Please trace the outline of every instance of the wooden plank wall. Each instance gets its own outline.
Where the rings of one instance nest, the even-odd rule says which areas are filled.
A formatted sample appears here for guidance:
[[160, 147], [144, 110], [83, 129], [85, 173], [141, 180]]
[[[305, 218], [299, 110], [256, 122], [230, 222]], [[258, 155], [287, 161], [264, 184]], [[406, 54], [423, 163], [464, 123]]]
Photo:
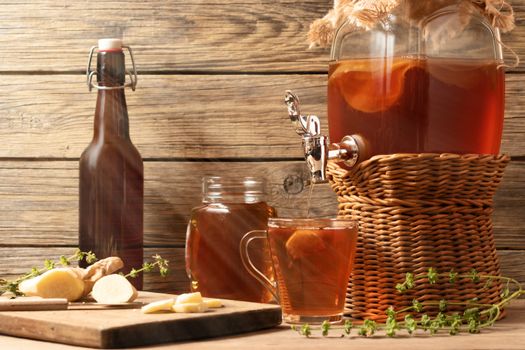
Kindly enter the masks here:
[[[323, 15], [331, 7], [331, 0], [241, 0], [233, 2], [221, 0], [153, 0], [139, 1], [23, 0], [3, 3], [0, 9], [0, 192], [0, 276], [7, 277], [21, 273], [44, 259], [73, 251], [77, 244], [78, 214], [78, 157], [91, 138], [96, 93], [87, 92], [84, 73], [89, 47], [102, 37], [122, 37], [134, 50], [140, 75], [137, 92], [127, 92], [132, 138], [145, 160], [145, 254], [161, 253], [172, 261], [173, 272], [168, 279], [146, 278], [146, 289], [179, 292], [187, 290], [183, 259], [185, 227], [191, 208], [200, 203], [200, 177], [206, 174], [266, 175], [271, 184], [271, 201], [283, 215], [305, 215], [307, 190], [297, 193], [306, 177], [298, 139], [288, 122], [282, 100], [285, 89], [294, 89], [303, 99], [303, 110], [322, 115], [325, 130], [327, 51], [308, 50], [305, 36], [310, 22]], [[524, 65], [508, 72], [507, 110], [503, 150], [514, 157], [496, 199], [495, 231], [504, 274], [525, 280], [525, 124]], [[512, 0], [518, 19], [518, 28], [503, 39], [523, 57], [525, 50], [525, 0]], [[327, 186], [319, 186], [314, 192], [312, 215], [333, 215], [336, 211], [336, 198]], [[294, 186], [282, 186], [286, 179]]]

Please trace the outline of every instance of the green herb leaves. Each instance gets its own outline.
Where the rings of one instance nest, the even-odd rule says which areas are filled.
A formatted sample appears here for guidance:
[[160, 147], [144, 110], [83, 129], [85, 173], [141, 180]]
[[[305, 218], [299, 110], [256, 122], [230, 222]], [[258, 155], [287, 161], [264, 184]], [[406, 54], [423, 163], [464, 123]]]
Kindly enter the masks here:
[[410, 289], [414, 288], [415, 287], [414, 274], [410, 273], [406, 273], [405, 277], [405, 281], [401, 284], [397, 284], [396, 287], [397, 291], [401, 293], [403, 293]]
[[456, 283], [457, 277], [458, 277], [458, 273], [453, 271], [450, 271], [449, 276], [449, 283], [453, 284]]
[[301, 334], [307, 337], [309, 337], [311, 334], [311, 329], [309, 325], [310, 324], [305, 324], [301, 327], [300, 332]]
[[364, 336], [370, 336], [374, 335], [377, 330], [377, 324], [374, 320], [366, 319], [363, 324], [360, 328], [358, 334]]
[[353, 322], [347, 319], [344, 323], [344, 332], [346, 335], [350, 335], [351, 331], [353, 327]]
[[328, 335], [331, 325], [326, 319], [325, 322], [324, 320], [321, 326], [322, 334], [325, 338]]
[[[74, 260], [78, 261], [85, 260], [89, 264], [91, 264], [97, 261], [97, 259], [96, 255], [92, 252], [91, 251], [87, 252], [83, 252], [79, 249], [77, 249], [73, 258]], [[68, 260], [70, 260], [69, 257]]]
[[414, 311], [418, 313], [422, 312], [423, 308], [423, 306], [421, 302], [420, 302], [416, 299], [415, 298], [412, 302], [412, 307]]
[[[496, 304], [481, 304], [476, 298], [463, 302], [448, 301], [444, 299], [437, 301], [428, 300], [422, 301], [414, 299], [412, 305], [400, 310], [396, 310], [391, 306], [385, 310], [386, 318], [385, 323], [378, 323], [374, 320], [366, 319], [358, 329], [358, 335], [370, 337], [380, 331], [390, 337], [396, 336], [398, 332], [403, 330], [412, 335], [418, 331], [427, 332], [432, 335], [445, 330], [451, 335], [455, 335], [461, 332], [479, 333], [482, 328], [492, 326], [501, 314], [501, 309], [512, 300], [525, 294], [520, 283], [514, 279], [506, 277], [483, 275], [475, 270], [463, 274], [453, 271], [446, 273], [439, 273], [435, 268], [430, 268], [426, 273], [418, 274], [406, 273], [404, 282], [396, 285], [397, 292], [406, 293], [417, 285], [417, 280], [426, 280], [429, 284], [446, 283], [454, 284], [461, 280], [475, 283], [484, 282], [484, 288], [490, 288], [495, 281], [505, 282], [501, 294], [502, 300]], [[319, 329], [323, 337], [328, 336], [330, 331], [343, 329], [342, 337], [349, 336], [354, 325], [351, 320], [347, 319], [342, 326], [334, 326], [326, 321], [319, 327], [304, 325], [301, 329], [292, 328], [305, 336], [311, 337], [314, 330]], [[459, 307], [465, 308], [463, 312], [449, 312]], [[427, 311], [435, 314], [434, 318], [423, 312]]]
[[142, 272], [152, 272], [156, 268], [158, 268], [159, 272], [162, 277], [166, 277], [169, 273], [169, 261], [163, 258], [157, 254], [152, 257], [154, 262], [144, 262], [140, 269], [136, 269], [134, 268], [126, 275], [123, 277], [128, 277], [135, 278]]
[[436, 284], [438, 279], [438, 275], [437, 271], [433, 268], [429, 268], [427, 275], [428, 281], [431, 284]]
[[397, 314], [392, 306], [390, 306], [387, 310], [386, 312], [387, 316], [386, 327], [385, 325], [386, 335], [390, 337], [394, 337], [397, 331], [398, 329], [399, 331], [399, 326], [397, 322], [396, 317]]

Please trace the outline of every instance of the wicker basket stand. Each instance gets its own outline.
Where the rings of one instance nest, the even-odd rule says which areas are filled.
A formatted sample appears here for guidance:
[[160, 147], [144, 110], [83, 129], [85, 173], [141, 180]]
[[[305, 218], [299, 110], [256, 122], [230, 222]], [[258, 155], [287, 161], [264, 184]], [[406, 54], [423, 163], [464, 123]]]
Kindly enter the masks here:
[[[430, 285], [425, 279], [406, 294], [401, 294], [396, 289], [396, 284], [404, 281], [406, 272], [426, 273], [431, 266], [441, 272], [454, 271], [465, 274], [475, 268], [480, 274], [500, 275], [499, 261], [496, 252], [492, 224], [493, 198], [510, 158], [506, 156], [435, 154], [395, 154], [384, 156], [377, 156], [365, 161], [349, 171], [334, 163], [329, 164], [328, 171], [332, 187], [338, 196], [340, 217], [351, 218], [358, 221], [360, 230], [356, 258], [352, 275], [349, 282], [346, 305], [348, 315], [356, 319], [368, 318], [380, 321], [386, 319], [385, 310], [391, 305], [397, 310], [411, 305], [414, 298], [420, 301], [445, 299], [451, 302], [465, 302], [473, 298], [478, 298], [478, 302], [491, 304], [500, 301], [501, 284], [480, 282], [464, 279], [452, 284], [445, 281]], [[430, 313], [434, 310], [424, 310]]]

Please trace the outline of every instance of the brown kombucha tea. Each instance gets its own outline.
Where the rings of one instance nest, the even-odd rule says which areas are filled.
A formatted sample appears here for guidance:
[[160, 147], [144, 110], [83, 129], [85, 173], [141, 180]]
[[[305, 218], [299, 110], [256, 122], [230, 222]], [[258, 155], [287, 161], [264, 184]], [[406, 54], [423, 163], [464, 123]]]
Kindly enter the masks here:
[[[199, 291], [204, 296], [209, 297], [267, 303], [273, 299], [271, 293], [253, 277], [249, 273], [244, 267], [240, 257], [239, 246], [241, 238], [251, 230], [266, 230], [268, 218], [274, 216], [274, 209], [263, 202], [255, 203], [209, 203], [193, 210], [188, 227], [186, 247], [186, 269], [191, 282], [192, 291]], [[259, 240], [250, 244], [250, 257], [255, 266], [269, 278], [273, 280], [273, 275], [268, 244], [264, 240]]]
[[[139, 269], [143, 263], [143, 222], [144, 176], [143, 162], [140, 154], [130, 139], [128, 115], [124, 89], [99, 89], [96, 104], [93, 139], [80, 157], [79, 168], [79, 247], [83, 252], [92, 251], [100, 259], [112, 256], [119, 256], [124, 261], [124, 268], [120, 271], [126, 275], [134, 268]], [[125, 59], [122, 50], [117, 50], [99, 51], [97, 55], [97, 81], [99, 85], [107, 87], [117, 87], [125, 84]], [[141, 273], [137, 277], [129, 280], [139, 291], [143, 284], [143, 277]], [[80, 266], [87, 267], [87, 261], [81, 261]]]
[[268, 231], [268, 236], [278, 288], [284, 315], [299, 315], [303, 317], [330, 316], [341, 315], [344, 309], [346, 290], [353, 264], [357, 241], [357, 226], [349, 227], [313, 228], [275, 227], [269, 226]]
[[482, 60], [392, 57], [378, 59], [345, 60], [330, 65], [328, 88], [328, 113], [330, 137], [332, 142], [338, 142], [346, 135], [360, 135], [365, 142], [368, 155], [403, 153], [420, 153], [499, 154], [504, 114], [504, 71], [496, 61]]

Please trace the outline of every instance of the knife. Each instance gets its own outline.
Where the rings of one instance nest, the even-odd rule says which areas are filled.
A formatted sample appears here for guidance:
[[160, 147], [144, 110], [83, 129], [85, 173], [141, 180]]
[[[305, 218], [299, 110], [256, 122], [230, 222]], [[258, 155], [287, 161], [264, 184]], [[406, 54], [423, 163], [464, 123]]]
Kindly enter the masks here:
[[141, 308], [144, 304], [141, 302], [136, 302], [117, 304], [103, 304], [95, 302], [73, 302], [69, 303], [67, 299], [59, 298], [24, 297], [18, 297], [16, 298], [0, 298], [0, 311], [39, 311], [58, 310], [99, 309], [130, 309]]

